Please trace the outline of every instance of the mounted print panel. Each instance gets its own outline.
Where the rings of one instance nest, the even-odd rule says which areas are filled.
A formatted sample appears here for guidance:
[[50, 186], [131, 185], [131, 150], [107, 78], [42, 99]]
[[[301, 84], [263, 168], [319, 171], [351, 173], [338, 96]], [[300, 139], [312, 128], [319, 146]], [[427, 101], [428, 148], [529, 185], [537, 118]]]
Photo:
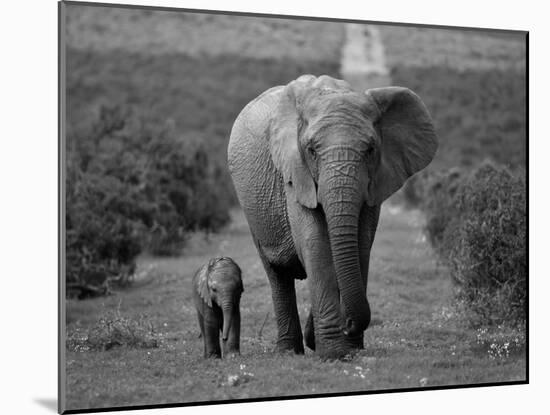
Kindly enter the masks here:
[[60, 412], [176, 406], [277, 399], [527, 383], [527, 122], [526, 89], [527, 32], [398, 24], [187, 10], [61, 2], [60, 7], [61, 270], [60, 274]]

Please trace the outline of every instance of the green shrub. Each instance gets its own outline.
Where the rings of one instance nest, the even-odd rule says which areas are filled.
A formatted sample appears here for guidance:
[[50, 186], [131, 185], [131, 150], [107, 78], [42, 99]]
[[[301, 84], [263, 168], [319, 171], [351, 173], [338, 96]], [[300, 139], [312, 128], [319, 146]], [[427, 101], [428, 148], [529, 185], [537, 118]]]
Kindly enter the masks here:
[[499, 324], [503, 322], [515, 324], [524, 320], [526, 313], [527, 258], [526, 253], [526, 197], [525, 176], [519, 173], [513, 174], [506, 168], [486, 162], [468, 174], [456, 169], [444, 174], [432, 175], [431, 180], [425, 180], [426, 197], [424, 207], [427, 214], [426, 231], [433, 246], [449, 267], [456, 287], [457, 299], [468, 311], [473, 324]]
[[441, 255], [445, 255], [445, 249], [447, 246], [445, 236], [446, 229], [453, 225], [452, 221], [457, 218], [457, 202], [454, 200], [458, 190], [463, 183], [465, 174], [464, 171], [458, 168], [454, 168], [445, 171], [433, 172], [419, 177], [415, 185], [418, 193], [422, 195], [421, 199], [421, 203], [424, 209], [427, 213], [426, 230], [429, 239], [431, 243]]
[[133, 272], [136, 255], [147, 249], [155, 254], [175, 254], [181, 250], [189, 231], [200, 230], [215, 231], [229, 221], [227, 183], [219, 179], [219, 168], [212, 165], [207, 153], [201, 145], [183, 137], [177, 139], [169, 123], [161, 123], [118, 108], [111, 109], [101, 108], [99, 120], [92, 127], [78, 133], [75, 129], [67, 139], [66, 220], [67, 280], [72, 286], [96, 287], [89, 292], [105, 293], [106, 289], [99, 290], [110, 278], [125, 281]]
[[160, 335], [156, 332], [152, 323], [144, 316], [133, 318], [121, 315], [120, 311], [117, 307], [116, 311], [108, 312], [101, 316], [96, 324], [84, 330], [77, 328], [67, 335], [66, 348], [71, 351], [102, 351], [109, 350], [115, 347], [146, 348], [155, 348], [159, 346], [160, 340]]

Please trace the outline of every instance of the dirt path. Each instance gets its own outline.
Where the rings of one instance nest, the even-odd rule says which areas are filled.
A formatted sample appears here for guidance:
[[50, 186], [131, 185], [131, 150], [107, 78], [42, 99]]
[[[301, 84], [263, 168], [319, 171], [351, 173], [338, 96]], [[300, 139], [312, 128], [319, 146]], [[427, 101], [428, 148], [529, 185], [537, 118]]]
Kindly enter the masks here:
[[380, 33], [377, 27], [373, 25], [351, 24], [346, 24], [346, 39], [342, 50], [341, 61], [341, 71], [342, 77], [350, 83], [355, 90], [362, 91], [370, 88], [386, 86], [391, 84], [391, 78], [386, 64], [385, 53], [381, 38]]

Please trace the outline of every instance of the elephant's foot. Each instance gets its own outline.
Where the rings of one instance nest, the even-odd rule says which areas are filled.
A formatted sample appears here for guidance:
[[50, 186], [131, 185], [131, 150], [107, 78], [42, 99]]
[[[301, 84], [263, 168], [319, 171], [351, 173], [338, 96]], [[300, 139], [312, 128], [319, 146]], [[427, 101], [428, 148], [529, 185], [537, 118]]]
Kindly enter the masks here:
[[333, 337], [325, 338], [319, 336], [318, 340], [316, 343], [316, 353], [322, 360], [345, 359], [352, 356], [360, 350], [364, 348], [363, 341], [363, 334], [351, 337], [342, 334]]
[[240, 352], [238, 351], [232, 351], [224, 354], [223, 357], [226, 359], [232, 359], [236, 358], [240, 356]]
[[217, 351], [208, 351], [210, 352], [206, 352], [204, 357], [208, 359], [215, 358], [220, 358], [222, 357], [221, 352]]
[[319, 345], [315, 353], [323, 360], [345, 360], [354, 356], [360, 350], [364, 347], [354, 346], [352, 347], [339, 345], [335, 346], [331, 345]]
[[223, 351], [223, 357], [226, 358], [232, 358], [240, 356], [240, 349], [238, 345], [230, 345], [232, 344], [224, 346]]
[[275, 351], [281, 353], [285, 353], [292, 352], [296, 354], [304, 354], [304, 347], [302, 342], [301, 335], [300, 338], [279, 338], [276, 343]]

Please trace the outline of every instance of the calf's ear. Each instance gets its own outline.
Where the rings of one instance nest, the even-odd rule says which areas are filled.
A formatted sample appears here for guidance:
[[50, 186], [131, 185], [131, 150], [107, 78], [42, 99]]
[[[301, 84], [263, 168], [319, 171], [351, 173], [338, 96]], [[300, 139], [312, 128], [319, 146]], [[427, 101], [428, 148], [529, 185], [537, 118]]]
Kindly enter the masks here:
[[212, 307], [212, 302], [209, 289], [208, 280], [209, 267], [205, 266], [198, 271], [199, 275], [198, 276], [198, 284], [197, 289], [199, 295], [206, 304], [210, 307]]

